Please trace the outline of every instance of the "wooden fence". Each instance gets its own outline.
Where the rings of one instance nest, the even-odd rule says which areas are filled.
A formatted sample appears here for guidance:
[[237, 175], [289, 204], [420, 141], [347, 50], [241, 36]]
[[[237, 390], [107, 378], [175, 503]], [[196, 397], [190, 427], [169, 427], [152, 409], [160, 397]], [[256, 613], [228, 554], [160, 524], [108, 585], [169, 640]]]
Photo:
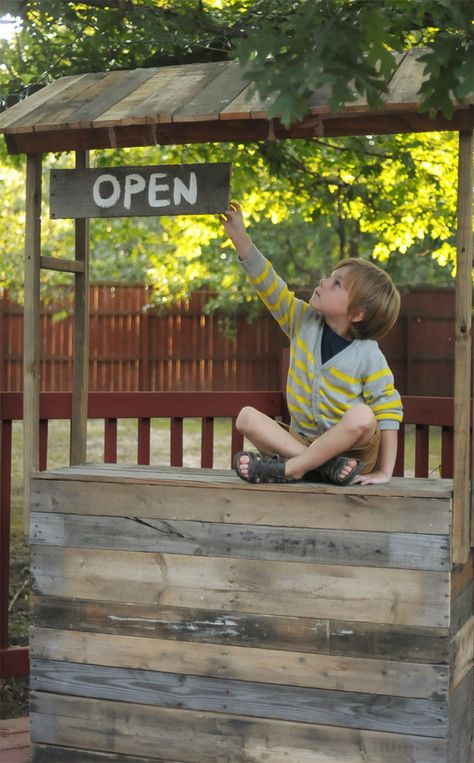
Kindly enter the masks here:
[[[233, 338], [223, 332], [221, 314], [205, 314], [205, 305], [212, 295], [208, 292], [196, 292], [188, 302], [182, 303], [164, 314], [147, 307], [149, 293], [144, 285], [96, 284], [91, 287], [89, 387], [91, 391], [119, 391], [264, 390], [273, 389], [280, 376], [280, 357], [287, 340], [271, 317], [265, 313], [250, 324], [243, 314], [235, 320]], [[393, 370], [401, 393], [407, 395], [452, 396], [454, 371], [454, 289], [422, 289], [403, 294], [400, 318], [392, 332], [381, 344]], [[41, 320], [41, 391], [58, 391], [71, 389], [72, 339], [71, 302], [65, 290], [63, 297], [53, 304], [43, 305]], [[23, 322], [22, 307], [5, 297], [0, 302], [0, 390], [22, 391], [22, 346]], [[67, 316], [58, 321], [58, 311]]]

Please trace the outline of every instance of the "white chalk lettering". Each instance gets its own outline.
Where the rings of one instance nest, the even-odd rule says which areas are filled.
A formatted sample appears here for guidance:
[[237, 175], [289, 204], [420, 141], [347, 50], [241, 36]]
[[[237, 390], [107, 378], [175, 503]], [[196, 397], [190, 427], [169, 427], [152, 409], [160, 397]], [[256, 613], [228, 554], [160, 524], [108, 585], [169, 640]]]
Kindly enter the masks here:
[[[100, 174], [93, 184], [92, 193], [95, 205], [101, 208], [110, 208], [117, 205], [122, 200], [124, 210], [143, 209], [145, 204], [151, 208], [161, 208], [186, 204], [193, 206], [198, 202], [198, 185], [196, 172], [190, 170], [187, 179], [176, 177], [171, 173], [153, 172], [148, 175], [142, 175], [136, 172], [131, 172], [119, 177], [109, 173]], [[141, 193], [145, 194], [143, 199], [138, 198]]]
[[125, 176], [124, 193], [124, 205], [125, 209], [130, 209], [131, 205], [132, 195], [139, 193], [145, 189], [146, 185], [144, 178], [140, 175], [136, 173], [132, 173]]
[[170, 199], [158, 199], [156, 194], [164, 192], [169, 192], [169, 184], [159, 184], [157, 180], [167, 177], [166, 173], [152, 173], [149, 180], [148, 197], [148, 202], [151, 207], [164, 207], [170, 205]]
[[[93, 198], [96, 205], [102, 208], [109, 208], [115, 205], [120, 197], [120, 185], [118, 179], [114, 176], [110, 174], [103, 174], [98, 177], [94, 183], [93, 188]], [[100, 187], [102, 183], [110, 183], [112, 186], [112, 194], [107, 197], [102, 196]]]
[[190, 204], [195, 206], [197, 198], [197, 180], [195, 172], [190, 172], [189, 179], [189, 184], [188, 188], [180, 178], [174, 178], [173, 201], [175, 205], [179, 205], [182, 198]]

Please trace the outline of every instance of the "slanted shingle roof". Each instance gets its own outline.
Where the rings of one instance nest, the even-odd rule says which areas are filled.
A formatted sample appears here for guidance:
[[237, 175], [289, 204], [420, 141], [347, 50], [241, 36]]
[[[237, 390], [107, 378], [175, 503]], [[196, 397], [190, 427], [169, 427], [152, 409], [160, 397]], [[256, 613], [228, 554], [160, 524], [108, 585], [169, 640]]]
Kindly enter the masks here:
[[63, 77], [0, 114], [0, 132], [5, 134], [10, 153], [29, 153], [64, 150], [199, 142], [252, 141], [276, 137], [307, 137], [427, 131], [437, 129], [469, 129], [472, 123], [472, 98], [456, 108], [451, 121], [441, 117], [434, 119], [416, 112], [419, 101], [417, 94], [422, 80], [423, 64], [411, 53], [400, 57], [384, 106], [376, 111], [370, 110], [365, 100], [359, 98], [338, 114], [330, 112], [328, 93], [324, 88], [314, 93], [308, 115], [300, 122], [286, 129], [276, 120], [269, 120], [268, 111], [273, 98], [262, 100], [237, 63], [222, 62], [82, 74]]

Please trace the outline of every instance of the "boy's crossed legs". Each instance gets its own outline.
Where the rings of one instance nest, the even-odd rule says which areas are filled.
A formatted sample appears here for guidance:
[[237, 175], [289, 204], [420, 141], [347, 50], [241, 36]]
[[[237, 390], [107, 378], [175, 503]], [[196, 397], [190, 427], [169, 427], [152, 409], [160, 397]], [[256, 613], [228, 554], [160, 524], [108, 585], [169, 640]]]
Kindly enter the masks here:
[[[244, 407], [237, 418], [236, 426], [240, 433], [247, 437], [261, 453], [271, 455], [276, 453], [285, 459], [285, 478], [289, 480], [299, 480], [307, 473], [318, 468], [334, 457], [364, 446], [369, 442], [377, 430], [377, 422], [373, 413], [369, 407], [363, 404], [357, 404], [347, 411], [338, 423], [326, 431], [311, 444], [306, 445], [298, 440], [273, 419], [250, 406]], [[338, 479], [342, 480], [350, 475], [357, 463], [356, 458], [349, 458], [338, 475]], [[240, 471], [243, 477], [248, 473], [249, 457], [243, 453], [240, 457]], [[370, 471], [374, 465], [368, 463], [364, 470]]]

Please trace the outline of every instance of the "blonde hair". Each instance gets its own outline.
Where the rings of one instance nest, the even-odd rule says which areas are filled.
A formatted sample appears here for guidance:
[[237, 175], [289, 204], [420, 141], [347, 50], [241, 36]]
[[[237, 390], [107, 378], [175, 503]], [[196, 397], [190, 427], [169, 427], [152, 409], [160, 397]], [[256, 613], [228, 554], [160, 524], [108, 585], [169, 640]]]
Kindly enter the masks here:
[[379, 267], [368, 261], [358, 258], [349, 258], [340, 262], [335, 266], [335, 270], [344, 267], [349, 270], [345, 278], [345, 286], [349, 294], [349, 315], [364, 312], [364, 317], [359, 321], [351, 323], [351, 331], [356, 339], [379, 339], [387, 334], [393, 326], [398, 317], [400, 308], [400, 295], [398, 290], [387, 273]]

